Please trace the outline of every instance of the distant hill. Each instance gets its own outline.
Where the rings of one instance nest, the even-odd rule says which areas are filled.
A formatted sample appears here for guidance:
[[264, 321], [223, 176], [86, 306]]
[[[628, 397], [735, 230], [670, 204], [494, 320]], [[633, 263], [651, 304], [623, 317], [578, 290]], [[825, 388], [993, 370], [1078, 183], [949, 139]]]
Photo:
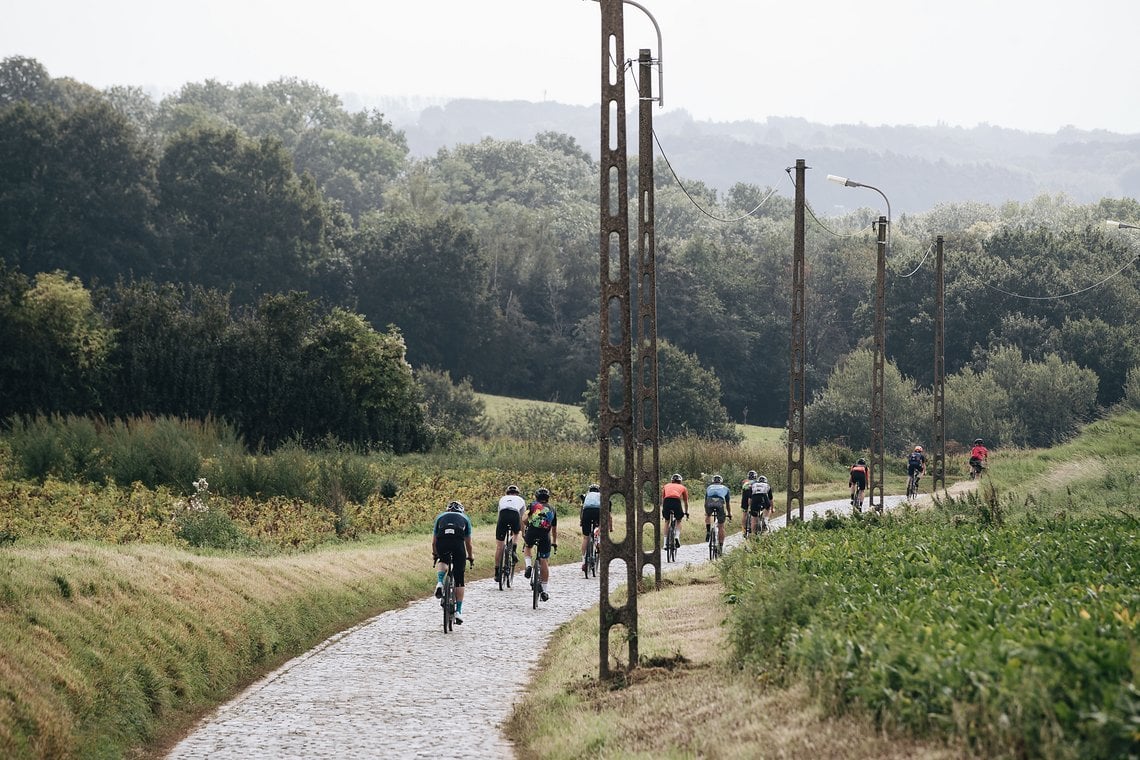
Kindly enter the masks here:
[[[846, 176], [880, 187], [891, 200], [893, 214], [922, 212], [946, 201], [974, 201], [999, 204], [1010, 200], [1024, 202], [1042, 194], [1063, 194], [1083, 204], [1105, 197], [1140, 197], [1140, 136], [1065, 128], [1052, 135], [995, 127], [824, 125], [797, 118], [770, 118], [764, 121], [711, 122], [695, 120], [684, 110], [654, 112], [654, 129], [673, 168], [685, 180], [698, 180], [722, 192], [739, 182], [763, 186], [781, 185], [781, 194], [792, 195], [784, 170], [800, 157], [809, 163], [808, 200], [820, 215], [877, 205], [877, 198], [826, 182], [827, 173]], [[415, 100], [372, 101], [405, 133], [413, 156], [432, 156], [442, 147], [479, 141], [485, 137], [530, 141], [539, 132], [552, 130], [572, 135], [585, 150], [598, 157], [599, 109], [548, 102], [460, 100], [425, 105], [417, 110]], [[636, 149], [636, 118], [631, 118], [630, 152]]]

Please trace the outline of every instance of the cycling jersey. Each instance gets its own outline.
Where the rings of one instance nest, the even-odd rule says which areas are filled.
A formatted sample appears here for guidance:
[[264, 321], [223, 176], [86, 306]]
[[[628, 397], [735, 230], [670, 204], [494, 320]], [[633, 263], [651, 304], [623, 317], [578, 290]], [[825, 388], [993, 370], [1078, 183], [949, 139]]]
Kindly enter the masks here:
[[975, 445], [971, 451], [971, 460], [985, 461], [988, 457], [988, 449], [982, 445]]
[[500, 512], [506, 509], [512, 509], [516, 511], [521, 515], [526, 509], [526, 503], [520, 495], [514, 494], [507, 494], [500, 498], [498, 504], [498, 509]]
[[921, 452], [912, 452], [908, 457], [908, 474], [913, 474], [921, 471], [925, 468], [926, 460], [925, 454]]
[[850, 468], [850, 473], [849, 486], [857, 485], [861, 488], [866, 488], [868, 480], [868, 470], [866, 466], [857, 464]]
[[751, 492], [749, 500], [749, 510], [750, 514], [760, 514], [762, 511], [771, 507], [771, 485], [766, 482], [757, 480], [752, 482], [751, 487]]
[[585, 494], [582, 504], [582, 509], [595, 508], [600, 508], [601, 504], [601, 493], [596, 491], [592, 491]]

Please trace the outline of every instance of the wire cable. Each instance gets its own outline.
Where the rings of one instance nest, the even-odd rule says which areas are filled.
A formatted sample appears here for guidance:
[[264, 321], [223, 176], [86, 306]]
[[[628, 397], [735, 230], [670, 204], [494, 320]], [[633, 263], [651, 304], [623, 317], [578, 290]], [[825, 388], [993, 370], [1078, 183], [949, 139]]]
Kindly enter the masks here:
[[[723, 223], [735, 223], [752, 216], [774, 196], [778, 189], [774, 184], [766, 196], [751, 210], [739, 216], [732, 218], [726, 218], [718, 216], [707, 210], [697, 201], [685, 186], [674, 169], [667, 155], [655, 130], [652, 130], [652, 136], [674, 180], [680, 189], [694, 207], [703, 214], [713, 220]], [[627, 59], [623, 68], [628, 72], [630, 77], [633, 81], [635, 92], [639, 92], [637, 77], [633, 69], [634, 59]], [[611, 54], [610, 61], [616, 67], [616, 63]]]
[[909, 273], [905, 275], [899, 275], [900, 278], [909, 278], [919, 271], [934, 248], [933, 244], [928, 248], [922, 259], [916, 267]]
[[[805, 207], [808, 212], [817, 225], [826, 232], [838, 238], [851, 238], [858, 237], [865, 233], [865, 230], [857, 233], [841, 233], [834, 230], [829, 227], [821, 221], [805, 198]], [[795, 181], [791, 176], [792, 168], [788, 166], [785, 170], [794, 190], [796, 186]], [[871, 228], [875, 226], [872, 223]]]
[[1084, 293], [1100, 286], [1124, 272], [1129, 267], [1138, 260], [1140, 260], [1140, 254], [1137, 254], [1121, 268], [1115, 272], [1092, 284], [1084, 288], [1064, 294], [1052, 296], [1030, 296], [1007, 291], [991, 284], [982, 279], [980, 282], [984, 286], [1008, 296], [1028, 300], [1035, 300], [1039, 301], [1054, 300], [1070, 297]]

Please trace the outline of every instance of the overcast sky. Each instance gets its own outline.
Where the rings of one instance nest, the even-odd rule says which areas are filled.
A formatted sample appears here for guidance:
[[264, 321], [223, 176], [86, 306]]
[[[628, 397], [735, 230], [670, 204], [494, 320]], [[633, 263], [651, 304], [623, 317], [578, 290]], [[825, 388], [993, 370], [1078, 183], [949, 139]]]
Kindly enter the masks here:
[[[656, 18], [662, 30], [665, 110], [684, 109], [696, 118], [722, 121], [792, 115], [824, 123], [994, 125], [1048, 133], [1066, 126], [1140, 134], [1140, 0], [783, 0], [639, 0]], [[22, 55], [39, 59], [54, 77], [68, 76], [96, 86], [137, 85], [168, 92], [189, 81], [259, 82], [295, 75], [339, 94], [541, 100], [587, 105], [600, 102], [600, 13], [593, 0], [271, 0], [200, 0], [176, 4], [161, 0], [13, 0], [5, 3], [0, 30], [0, 57]], [[626, 4], [626, 58], [636, 58], [639, 47], [658, 51], [656, 34], [642, 11]]]

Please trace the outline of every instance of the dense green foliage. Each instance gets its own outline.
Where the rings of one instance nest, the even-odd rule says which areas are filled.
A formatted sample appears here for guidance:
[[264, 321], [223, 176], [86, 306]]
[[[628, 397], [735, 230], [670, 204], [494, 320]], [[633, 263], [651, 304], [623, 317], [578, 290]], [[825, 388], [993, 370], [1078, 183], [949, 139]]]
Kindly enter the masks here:
[[721, 568], [734, 606], [732, 624], [737, 654], [775, 681], [807, 680], [830, 711], [867, 711], [881, 727], [931, 736], [955, 735], [985, 757], [1124, 758], [1140, 748], [1140, 671], [1136, 638], [1140, 628], [1140, 525], [1136, 510], [1140, 415], [1130, 411], [1091, 425], [1066, 446], [1001, 459], [1002, 482], [986, 482], [984, 492], [938, 502], [931, 509], [884, 516], [826, 517], [774, 534], [761, 549], [731, 553]]
[[[152, 282], [227, 294], [229, 308], [255, 308], [292, 290], [364, 318], [381, 336], [398, 327], [410, 362], [466, 379], [482, 393], [575, 402], [598, 372], [597, 162], [568, 135], [543, 131], [527, 141], [488, 138], [450, 146], [425, 159], [410, 158], [405, 135], [374, 111], [349, 113], [338, 97], [311, 83], [286, 78], [266, 85], [195, 82], [157, 103], [134, 87], [100, 90], [51, 75], [30, 58], [0, 60], [0, 262], [28, 278], [60, 270], [93, 291], [101, 286], [123, 295]], [[1103, 218], [1140, 219], [1140, 203], [1122, 198], [1079, 207], [1062, 198], [1042, 197], [1030, 203], [948, 205], [895, 220], [888, 266], [887, 355], [906, 383], [924, 389], [932, 381], [933, 274], [926, 254], [935, 234], [946, 237], [946, 370], [984, 375], [1006, 347], [1019, 349], [1024, 360], [1068, 373], [1057, 402], [1076, 399], [1075, 412], [1056, 422], [1024, 418], [1025, 429], [1004, 429], [1001, 421], [1015, 414], [1045, 417], [1033, 400], [1041, 383], [1004, 389], [1012, 395], [971, 425], [998, 439], [1030, 443], [1060, 438], [1089, 413], [1087, 376], [1071, 376], [1070, 364], [1096, 372], [1095, 403], [1103, 408], [1122, 399], [1129, 370], [1140, 364], [1140, 277], [1133, 266], [1106, 280], [1135, 254], [1135, 239], [1103, 229]], [[715, 373], [721, 403], [732, 420], [781, 427], [787, 414], [789, 272], [792, 226], [790, 202], [760, 186], [739, 182], [723, 195], [696, 181], [678, 182], [660, 159], [655, 169], [659, 336]], [[822, 392], [833, 367], [866, 344], [873, 327], [873, 242], [865, 224], [876, 212], [861, 209], [808, 228], [807, 375], [809, 399]], [[259, 384], [218, 393], [179, 382], [168, 395], [191, 394], [166, 407], [123, 399], [139, 390], [76, 379], [61, 352], [43, 354], [57, 399], [13, 397], [10, 412], [82, 412], [135, 403], [130, 412], [241, 415], [240, 428], [256, 438], [280, 440], [280, 400], [254, 398], [286, 374], [261, 373]], [[26, 320], [0, 330], [4, 355], [35, 353], [54, 338]], [[853, 417], [833, 435], [858, 440], [867, 424]], [[157, 361], [174, 368], [184, 361], [170, 344]], [[116, 295], [94, 298], [106, 314], [114, 310]], [[122, 372], [118, 344], [104, 368]], [[341, 318], [341, 339], [356, 330]], [[305, 436], [316, 431], [308, 420], [300, 420]]]

